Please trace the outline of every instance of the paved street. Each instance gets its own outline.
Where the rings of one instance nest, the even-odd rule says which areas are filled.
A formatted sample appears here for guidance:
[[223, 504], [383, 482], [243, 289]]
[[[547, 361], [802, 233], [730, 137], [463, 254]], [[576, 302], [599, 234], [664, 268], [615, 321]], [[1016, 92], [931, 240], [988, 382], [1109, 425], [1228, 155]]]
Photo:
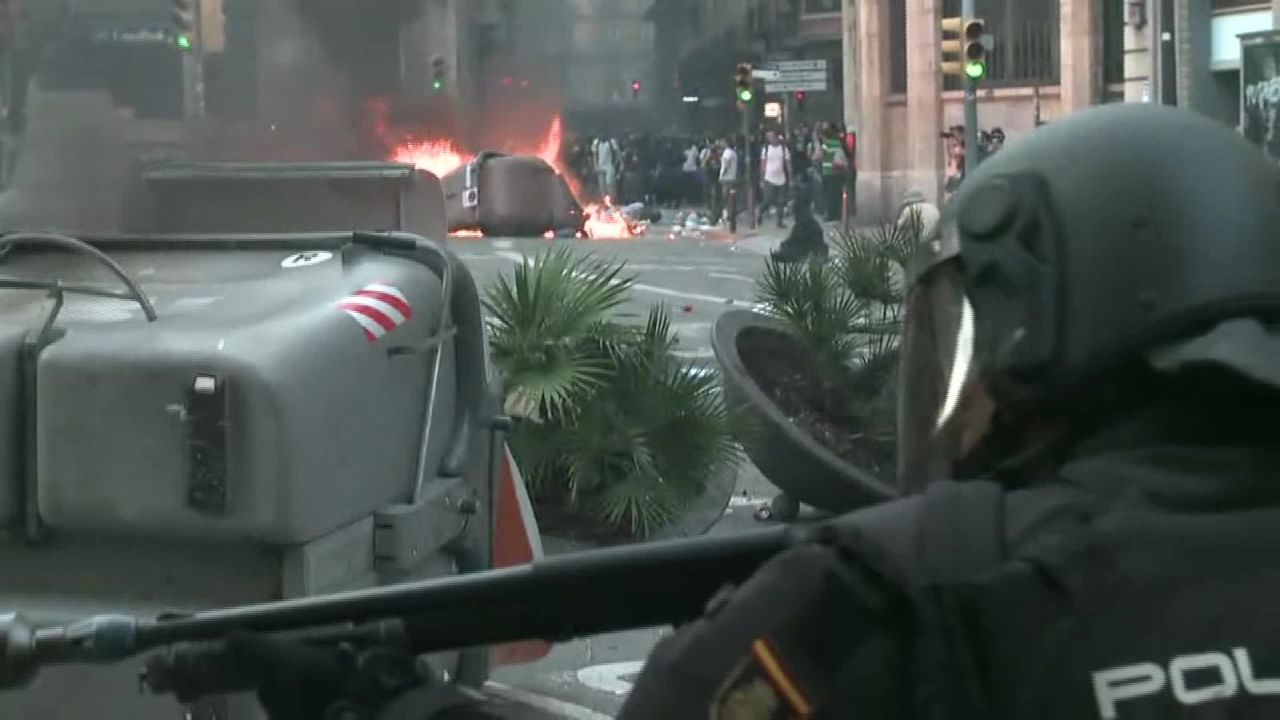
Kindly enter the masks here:
[[[709, 336], [712, 322], [727, 309], [754, 304], [754, 285], [763, 265], [763, 258], [780, 238], [762, 235], [733, 242], [727, 239], [672, 238], [670, 232], [654, 226], [644, 238], [612, 241], [569, 241], [590, 250], [627, 259], [629, 270], [639, 276], [634, 293], [624, 311], [640, 319], [654, 303], [664, 303], [671, 309], [683, 356], [714, 365]], [[517, 694], [563, 717], [593, 719], [611, 716], [619, 709], [644, 658], [664, 631], [648, 630], [607, 635], [558, 645], [547, 658], [532, 664], [498, 669], [493, 677], [499, 691]], [[547, 241], [536, 239], [485, 239], [451, 240], [451, 246], [468, 265], [483, 289], [499, 272], [509, 272], [513, 265], [547, 245]], [[712, 529], [713, 534], [732, 533], [760, 526], [751, 516], [756, 506], [773, 495], [772, 487], [749, 465], [741, 471], [734, 497], [723, 519]], [[548, 539], [546, 552], [571, 552], [576, 548]]]
[[[672, 313], [673, 324], [680, 335], [679, 355], [711, 362], [710, 335], [711, 324], [724, 310], [736, 307], [749, 307], [754, 304], [754, 284], [760, 273], [764, 258], [779, 239], [764, 234], [734, 242], [727, 239], [676, 237], [664, 228], [654, 226], [645, 236], [627, 240], [559, 240], [591, 251], [626, 259], [628, 272], [638, 276], [634, 291], [622, 313], [640, 320], [654, 304], [665, 304]], [[549, 241], [538, 239], [467, 238], [450, 240], [450, 246], [469, 267], [482, 291], [500, 273], [510, 273], [512, 266], [526, 254], [531, 256], [548, 245]]]

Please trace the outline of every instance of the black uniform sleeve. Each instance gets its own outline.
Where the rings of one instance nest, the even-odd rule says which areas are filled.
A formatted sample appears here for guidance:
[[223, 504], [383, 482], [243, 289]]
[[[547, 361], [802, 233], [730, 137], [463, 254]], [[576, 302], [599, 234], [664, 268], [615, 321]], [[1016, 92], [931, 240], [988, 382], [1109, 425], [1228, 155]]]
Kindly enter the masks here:
[[[890, 586], [838, 547], [814, 543], [803, 545], [773, 559], [739, 589], [728, 588], [710, 602], [704, 616], [657, 645], [618, 719], [623, 720], [776, 720], [784, 718], [849, 717], [850, 702], [862, 707], [895, 705], [902, 696], [897, 685], [903, 681], [897, 657], [901, 647], [899, 613], [902, 604], [889, 590]], [[860, 717], [885, 717], [880, 710]]]

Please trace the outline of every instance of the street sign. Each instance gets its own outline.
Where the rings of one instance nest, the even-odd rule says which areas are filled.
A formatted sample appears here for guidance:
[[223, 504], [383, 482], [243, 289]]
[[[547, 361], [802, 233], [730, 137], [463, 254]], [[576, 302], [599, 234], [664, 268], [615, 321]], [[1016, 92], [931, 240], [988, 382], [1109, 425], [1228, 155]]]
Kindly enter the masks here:
[[781, 74], [779, 71], [771, 69], [753, 69], [752, 74], [753, 79], [767, 81], [779, 79]]
[[828, 76], [825, 71], [801, 71], [797, 72], [788, 72], [780, 73], [774, 81], [781, 82], [826, 82]]
[[827, 82], [825, 81], [795, 81], [797, 82], [784, 81], [766, 84], [766, 92], [771, 93], [814, 92], [820, 92], [828, 90]]
[[119, 44], [171, 44], [173, 40], [173, 33], [168, 27], [158, 26], [139, 26], [137, 27], [111, 27], [94, 29], [92, 37], [94, 43], [102, 44], [106, 43]]
[[799, 61], [782, 61], [768, 64], [767, 69], [777, 71], [777, 78], [765, 80], [765, 92], [772, 93], [806, 92], [810, 91], [819, 92], [828, 90], [828, 82], [829, 74], [827, 60], [801, 60]]
[[801, 61], [781, 61], [767, 64], [769, 68], [777, 70], [784, 73], [802, 71], [822, 71], [824, 74], [828, 69], [827, 60], [803, 60]]

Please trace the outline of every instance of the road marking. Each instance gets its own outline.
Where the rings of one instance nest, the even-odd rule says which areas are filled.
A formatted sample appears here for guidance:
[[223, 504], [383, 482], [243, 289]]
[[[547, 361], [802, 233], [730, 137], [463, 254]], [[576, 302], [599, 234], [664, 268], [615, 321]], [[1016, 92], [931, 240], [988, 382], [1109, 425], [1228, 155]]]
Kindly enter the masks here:
[[568, 720], [614, 720], [613, 716], [598, 712], [587, 707], [564, 701], [548, 696], [531, 692], [493, 681], [485, 683], [485, 691], [508, 701], [526, 705], [552, 713]]
[[[640, 271], [687, 272], [696, 272], [712, 274], [717, 273], [731, 274], [737, 268], [718, 265], [674, 265], [635, 263], [629, 262], [627, 266], [629, 270]], [[734, 275], [732, 277], [742, 277]]]
[[[692, 300], [725, 305], [731, 305], [750, 308], [756, 308], [753, 303], [744, 300], [708, 295], [641, 283], [633, 283], [632, 288], [637, 291], [688, 300]], [[519, 263], [532, 260], [514, 251], [494, 251], [494, 255]]]
[[690, 322], [677, 322], [673, 323], [673, 328], [675, 332], [681, 335], [695, 335], [708, 336], [713, 323], [707, 322], [694, 321]]
[[580, 684], [592, 689], [616, 695], [628, 695], [635, 685], [624, 678], [638, 674], [643, 668], [645, 660], [636, 660], [585, 667], [577, 671], [577, 679]]
[[714, 278], [726, 279], [746, 282], [754, 284], [756, 280], [749, 277], [738, 274], [731, 273], [711, 272], [707, 276]]

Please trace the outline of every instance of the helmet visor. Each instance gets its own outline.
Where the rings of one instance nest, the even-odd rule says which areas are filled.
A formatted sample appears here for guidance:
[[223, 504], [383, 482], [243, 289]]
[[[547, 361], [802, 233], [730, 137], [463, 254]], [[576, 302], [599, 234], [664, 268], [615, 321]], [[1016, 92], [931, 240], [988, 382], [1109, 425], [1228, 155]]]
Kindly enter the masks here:
[[974, 320], [972, 307], [966, 297], [958, 259], [958, 240], [953, 225], [942, 228], [941, 234], [924, 242], [913, 260], [908, 280], [902, 341], [898, 406], [898, 485], [904, 493], [920, 490], [929, 482], [950, 476], [953, 462], [959, 454], [963, 432], [957, 432], [954, 421], [970, 388], [973, 363]]

